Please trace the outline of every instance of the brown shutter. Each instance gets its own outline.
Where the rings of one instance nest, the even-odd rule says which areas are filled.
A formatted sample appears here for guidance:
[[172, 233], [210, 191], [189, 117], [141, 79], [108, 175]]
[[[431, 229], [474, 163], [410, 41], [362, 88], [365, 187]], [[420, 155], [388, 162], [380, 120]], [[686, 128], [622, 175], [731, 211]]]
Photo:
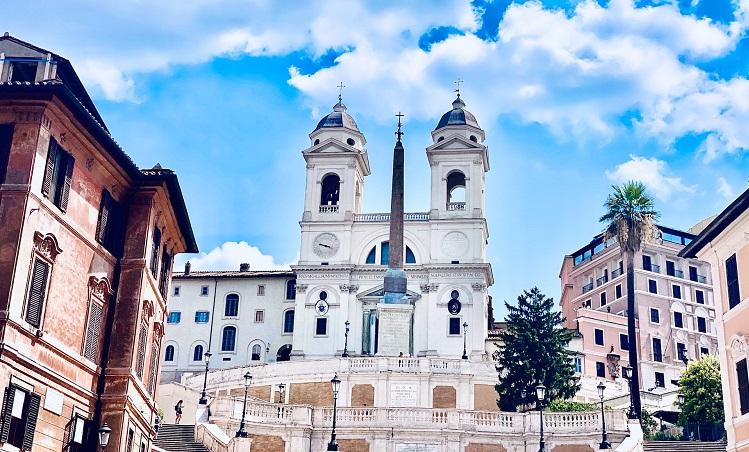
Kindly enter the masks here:
[[62, 191], [60, 195], [60, 203], [59, 207], [63, 212], [67, 211], [70, 190], [72, 179], [73, 169], [75, 160], [71, 155], [66, 153], [65, 164], [65, 170], [64, 181], [62, 187]]
[[156, 384], [158, 373], [158, 366], [160, 354], [160, 348], [158, 342], [153, 344], [152, 352], [150, 362], [148, 391], [153, 397], [155, 394]]
[[0, 442], [4, 443], [8, 441], [11, 421], [11, 412], [14, 400], [15, 392], [15, 387], [11, 384], [6, 388], [2, 408], [2, 422], [0, 425]]
[[28, 407], [22, 447], [25, 450], [31, 450], [34, 443], [34, 437], [40, 405], [41, 396], [34, 393], [28, 393], [29, 398], [27, 407]]
[[111, 196], [107, 190], [103, 190], [100, 205], [98, 223], [97, 221], [96, 238], [97, 242], [103, 245], [106, 245], [107, 239], [107, 233], [109, 229], [108, 224], [111, 206]]
[[47, 283], [49, 271], [49, 263], [37, 258], [34, 263], [28, 297], [27, 301], [26, 314], [25, 318], [28, 323], [37, 328], [41, 325], [41, 318], [46, 292]]
[[55, 167], [56, 155], [58, 151], [58, 146], [56, 140], [52, 137], [49, 144], [46, 165], [42, 187], [42, 194], [48, 197], [50, 192], [55, 171]]
[[146, 345], [147, 335], [147, 326], [144, 322], [141, 326], [139, 337], [138, 351], [136, 365], [136, 374], [142, 381], [143, 375], [145, 360]]
[[102, 317], [102, 306], [92, 300], [89, 312], [89, 316], [84, 349], [84, 356], [88, 359], [98, 364], [99, 358], [99, 351]]
[[74, 417], [65, 425], [63, 440], [62, 445], [63, 447], [62, 452], [69, 452], [71, 449], [71, 445], [74, 434], [76, 416], [72, 416]]

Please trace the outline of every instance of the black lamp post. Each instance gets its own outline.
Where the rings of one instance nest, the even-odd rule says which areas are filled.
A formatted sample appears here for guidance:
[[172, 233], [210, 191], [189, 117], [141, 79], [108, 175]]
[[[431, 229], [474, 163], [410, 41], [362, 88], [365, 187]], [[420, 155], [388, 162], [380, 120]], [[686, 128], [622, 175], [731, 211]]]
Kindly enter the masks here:
[[544, 429], [543, 413], [544, 403], [546, 392], [546, 387], [542, 384], [536, 385], [536, 393], [539, 413], [540, 415], [540, 437], [539, 448], [538, 452], [545, 452]]
[[270, 347], [270, 342], [268, 342], [266, 346], [265, 362], [268, 363], [269, 359]]
[[463, 322], [463, 331], [464, 343], [462, 359], [466, 360], [468, 359], [466, 343], [467, 334], [467, 330], [468, 326], [467, 322]]
[[623, 374], [624, 378], [628, 381], [630, 405], [629, 407], [628, 418], [631, 419], [636, 419], [634, 407], [633, 397], [632, 390], [632, 372], [633, 370], [631, 366], [627, 366], [623, 368]]
[[346, 319], [345, 326], [345, 339], [344, 348], [343, 352], [341, 356], [344, 357], [348, 357], [347, 344], [349, 331], [350, 329], [350, 322]]
[[281, 383], [277, 385], [279, 394], [279, 403], [285, 403], [285, 384]]
[[333, 419], [332, 426], [331, 437], [330, 441], [328, 445], [327, 451], [339, 451], [338, 445], [336, 441], [336, 427], [337, 405], [337, 397], [340, 387], [341, 380], [335, 374], [331, 381], [334, 400], [333, 401]]
[[206, 351], [203, 356], [205, 363], [205, 370], [203, 386], [201, 397], [199, 400], [199, 404], [203, 405], [207, 404], [206, 390], [207, 382], [207, 377], [209, 366], [209, 362], [212, 355], [210, 351]]
[[606, 386], [601, 381], [597, 387], [598, 392], [601, 404], [601, 409], [602, 431], [602, 440], [599, 446], [599, 449], [611, 449], [611, 444], [607, 440], [607, 436], [605, 420], [604, 405], [604, 393]]
[[245, 385], [244, 400], [241, 421], [237, 432], [235, 436], [238, 437], [244, 438], [248, 437], [248, 434], [245, 430], [245, 419], [246, 407], [247, 403], [248, 389], [251, 383], [252, 377], [249, 371], [244, 374], [244, 387]]
[[98, 431], [99, 445], [103, 451], [108, 445], [111, 432], [111, 429], [105, 421]]

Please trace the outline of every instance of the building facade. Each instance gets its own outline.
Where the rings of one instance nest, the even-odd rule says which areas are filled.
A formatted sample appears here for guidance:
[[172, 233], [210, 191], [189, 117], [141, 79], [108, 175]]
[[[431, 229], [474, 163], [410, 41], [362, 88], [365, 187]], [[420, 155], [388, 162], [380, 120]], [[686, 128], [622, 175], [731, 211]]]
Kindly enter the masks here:
[[659, 239], [643, 242], [642, 250], [635, 255], [636, 338], [631, 341], [627, 334], [626, 263], [615, 240], [605, 241], [603, 235], [596, 236], [591, 242], [565, 258], [560, 273], [562, 292], [560, 304], [568, 328], [577, 330], [583, 339], [576, 361], [577, 371], [587, 379], [618, 382], [621, 391], [627, 391], [627, 384], [623, 382], [621, 368], [628, 365], [628, 346], [638, 346], [640, 365], [640, 391], [659, 394], [678, 389], [675, 384], [688, 361], [698, 359], [703, 355], [717, 353], [716, 307], [711, 284], [710, 267], [707, 262], [679, 257], [679, 252], [694, 239], [694, 234], [660, 226]]
[[105, 423], [112, 429], [108, 451], [150, 449], [163, 332], [173, 256], [178, 253], [197, 251], [187, 212], [175, 173], [159, 167], [141, 171], [115, 142], [68, 60], [6, 34], [0, 38], [0, 252], [0, 385], [5, 389], [0, 424], [0, 445], [4, 450], [71, 451], [93, 450], [99, 427]]
[[727, 451], [732, 452], [749, 451], [749, 375], [747, 363], [749, 358], [749, 191], [748, 189], [714, 219], [680, 254], [686, 258], [704, 260], [711, 265], [711, 277], [715, 287], [715, 304], [717, 312], [717, 326], [725, 418], [725, 427], [727, 434]]

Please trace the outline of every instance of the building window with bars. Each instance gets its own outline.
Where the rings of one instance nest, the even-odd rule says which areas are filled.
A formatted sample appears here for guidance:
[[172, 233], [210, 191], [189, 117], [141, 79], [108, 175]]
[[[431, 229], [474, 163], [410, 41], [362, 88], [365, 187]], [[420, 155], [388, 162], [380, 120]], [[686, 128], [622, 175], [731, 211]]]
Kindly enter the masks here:
[[264, 323], [264, 311], [262, 310], [256, 310], [255, 313], [255, 323]]
[[260, 296], [264, 296], [265, 294], [265, 285], [258, 285], [257, 290], [257, 295]]
[[67, 210], [75, 160], [72, 155], [63, 149], [54, 138], [51, 138], [49, 146], [43, 182], [42, 183], [42, 194], [63, 212]]

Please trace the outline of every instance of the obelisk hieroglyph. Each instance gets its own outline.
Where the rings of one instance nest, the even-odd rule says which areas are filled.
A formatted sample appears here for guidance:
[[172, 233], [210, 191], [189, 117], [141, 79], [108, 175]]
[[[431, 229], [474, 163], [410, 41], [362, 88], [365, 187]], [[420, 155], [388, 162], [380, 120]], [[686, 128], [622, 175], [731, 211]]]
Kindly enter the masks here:
[[404, 150], [401, 140], [403, 134], [401, 130], [401, 119], [403, 115], [398, 113], [398, 129], [396, 133], [397, 140], [394, 148], [390, 219], [389, 230], [389, 245], [388, 268], [384, 277], [384, 291], [383, 302], [378, 304], [377, 314], [379, 322], [378, 333], [378, 355], [392, 356], [407, 355], [411, 353], [411, 332], [413, 312], [413, 307], [406, 296], [407, 290], [407, 276], [403, 268], [404, 246]]

